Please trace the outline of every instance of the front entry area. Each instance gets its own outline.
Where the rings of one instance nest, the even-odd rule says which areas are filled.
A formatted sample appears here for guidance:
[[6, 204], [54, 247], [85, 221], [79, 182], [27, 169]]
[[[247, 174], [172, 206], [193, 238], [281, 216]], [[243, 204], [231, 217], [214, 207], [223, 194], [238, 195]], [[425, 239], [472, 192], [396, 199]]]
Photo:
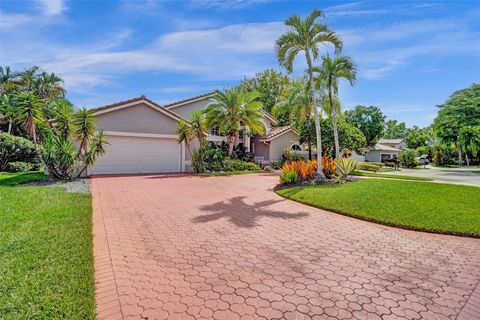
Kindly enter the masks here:
[[98, 159], [92, 169], [92, 174], [127, 174], [150, 173], [157, 173], [178, 172], [182, 171], [182, 148], [180, 143], [174, 138], [145, 137], [131, 136], [123, 136], [107, 135], [106, 137], [109, 144], [105, 154]]

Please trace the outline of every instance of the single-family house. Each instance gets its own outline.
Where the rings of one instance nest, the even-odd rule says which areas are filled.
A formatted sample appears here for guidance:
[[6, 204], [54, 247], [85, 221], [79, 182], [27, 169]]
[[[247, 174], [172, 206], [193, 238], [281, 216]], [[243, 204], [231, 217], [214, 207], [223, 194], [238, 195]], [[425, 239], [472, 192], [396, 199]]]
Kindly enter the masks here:
[[[117, 174], [142, 173], [183, 172], [190, 170], [191, 159], [184, 143], [179, 143], [176, 128], [178, 122], [182, 119], [190, 119], [192, 112], [196, 110], [204, 110], [207, 106], [215, 92], [201, 95], [162, 106], [143, 96], [93, 109], [93, 114], [97, 119], [97, 129], [105, 131], [106, 138], [109, 142], [105, 154], [99, 157], [88, 173], [93, 174]], [[243, 143], [253, 154], [256, 159], [265, 163], [275, 160], [281, 160], [283, 152], [287, 148], [297, 151], [301, 149], [298, 132], [289, 126], [277, 126], [277, 121], [266, 112], [263, 121], [265, 129], [265, 135], [252, 135], [246, 134], [247, 130], [241, 133], [237, 143]], [[227, 141], [225, 137], [212, 130], [207, 136], [207, 140], [216, 142]]]
[[406, 148], [406, 142], [402, 139], [380, 139], [374, 147], [367, 150], [365, 154], [365, 160], [371, 162], [384, 162], [392, 159], [396, 159], [398, 155], [402, 150]]

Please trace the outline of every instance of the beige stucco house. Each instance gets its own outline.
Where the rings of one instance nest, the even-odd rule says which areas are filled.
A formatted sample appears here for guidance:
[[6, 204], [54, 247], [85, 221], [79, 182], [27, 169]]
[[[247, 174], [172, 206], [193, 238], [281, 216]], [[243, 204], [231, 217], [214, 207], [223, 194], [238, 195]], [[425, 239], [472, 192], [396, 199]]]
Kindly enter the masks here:
[[398, 155], [402, 150], [406, 148], [406, 142], [402, 139], [380, 139], [375, 146], [375, 147], [368, 150], [365, 155], [365, 160], [372, 162], [382, 162], [393, 159], [396, 159]]
[[[89, 174], [114, 174], [180, 172], [190, 171], [190, 156], [184, 144], [178, 142], [178, 137], [175, 131], [177, 123], [182, 119], [189, 119], [193, 110], [205, 110], [214, 92], [162, 106], [143, 96], [101, 107], [95, 108], [93, 114], [97, 119], [97, 130], [104, 130], [109, 143], [105, 154], [99, 158], [94, 166], [90, 170]], [[274, 127], [278, 123], [270, 114], [265, 114], [263, 121], [265, 126], [265, 135], [258, 135], [250, 136], [245, 132], [238, 138], [238, 143], [242, 143], [253, 153], [256, 160], [265, 164], [275, 160], [280, 160], [286, 147], [298, 150], [302, 147], [298, 144], [299, 134], [289, 126], [281, 127]], [[220, 142], [227, 139], [210, 131], [207, 137], [208, 141]]]

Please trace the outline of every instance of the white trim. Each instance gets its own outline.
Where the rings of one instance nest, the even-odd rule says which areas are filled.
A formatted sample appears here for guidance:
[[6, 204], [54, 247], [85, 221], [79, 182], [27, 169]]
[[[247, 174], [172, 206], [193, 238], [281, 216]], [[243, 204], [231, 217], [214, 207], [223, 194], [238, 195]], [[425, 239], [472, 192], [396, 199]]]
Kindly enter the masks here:
[[299, 133], [295, 130], [293, 128], [289, 128], [289, 129], [269, 139], [261, 139], [260, 141], [264, 142], [268, 141], [268, 142], [277, 138], [291, 131], [292, 131], [299, 136]]
[[171, 139], [176, 139], [179, 137], [176, 135], [161, 134], [143, 133], [129, 132], [109, 131], [105, 131], [105, 135], [113, 136], [117, 136], [138, 137], [158, 138]]
[[143, 99], [120, 105], [115, 107], [109, 108], [95, 112], [92, 114], [95, 116], [115, 111], [121, 109], [126, 108], [137, 105], [140, 103], [143, 103], [152, 108], [160, 112], [173, 119], [178, 121], [182, 119], [181, 118], [177, 116], [171, 114], [160, 107], [160, 108], [156, 106], [150, 102], [144, 99]]
[[213, 93], [199, 98], [198, 98], [190, 100], [187, 99], [187, 101], [176, 103], [173, 104], [166, 107], [164, 108], [168, 109], [171, 109], [189, 104], [195, 102], [201, 101], [211, 97], [215, 95], [215, 93]]

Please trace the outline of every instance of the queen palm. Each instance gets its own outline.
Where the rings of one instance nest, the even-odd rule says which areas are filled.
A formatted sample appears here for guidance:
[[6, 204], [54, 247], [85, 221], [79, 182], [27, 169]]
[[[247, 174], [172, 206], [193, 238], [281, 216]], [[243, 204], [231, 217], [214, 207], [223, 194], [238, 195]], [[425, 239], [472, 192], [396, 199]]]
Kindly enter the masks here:
[[324, 24], [315, 22], [317, 19], [324, 16], [323, 12], [319, 10], [314, 10], [303, 20], [297, 15], [291, 16], [284, 22], [288, 29], [285, 33], [278, 38], [275, 45], [275, 49], [279, 63], [289, 72], [293, 72], [293, 63], [296, 57], [300, 52], [304, 52], [308, 68], [307, 70], [315, 118], [316, 135], [317, 145], [317, 154], [318, 164], [317, 175], [320, 180], [325, 177], [322, 171], [321, 159], [322, 155], [321, 140], [321, 135], [319, 117], [319, 112], [315, 98], [313, 74], [313, 60], [317, 59], [319, 55], [319, 44], [332, 44], [337, 52], [342, 49], [343, 44], [339, 36]]
[[247, 126], [253, 133], [264, 134], [264, 128], [263, 119], [264, 113], [262, 103], [258, 101], [259, 96], [257, 92], [244, 92], [238, 86], [230, 89], [224, 89], [223, 92], [219, 91], [213, 96], [205, 111], [205, 117], [206, 123], [209, 128], [218, 127], [220, 132], [228, 135], [228, 156], [232, 156], [234, 147], [239, 133], [242, 127]]
[[320, 67], [314, 68], [314, 72], [318, 72], [318, 76], [315, 79], [320, 90], [325, 89], [328, 103], [328, 107], [325, 108], [332, 117], [334, 135], [335, 153], [336, 158], [340, 158], [339, 144], [339, 140], [337, 126], [337, 114], [340, 113], [340, 104], [338, 100], [338, 84], [340, 79], [345, 79], [353, 86], [356, 80], [357, 68], [350, 56], [336, 56], [332, 58], [328, 54], [322, 57], [322, 63]]
[[15, 95], [15, 109], [16, 107], [15, 116], [18, 120], [20, 124], [22, 124], [28, 135], [32, 137], [34, 143], [37, 144], [37, 126], [38, 122], [43, 121], [42, 106], [41, 101], [34, 93], [29, 91], [30, 92], [20, 92]]

